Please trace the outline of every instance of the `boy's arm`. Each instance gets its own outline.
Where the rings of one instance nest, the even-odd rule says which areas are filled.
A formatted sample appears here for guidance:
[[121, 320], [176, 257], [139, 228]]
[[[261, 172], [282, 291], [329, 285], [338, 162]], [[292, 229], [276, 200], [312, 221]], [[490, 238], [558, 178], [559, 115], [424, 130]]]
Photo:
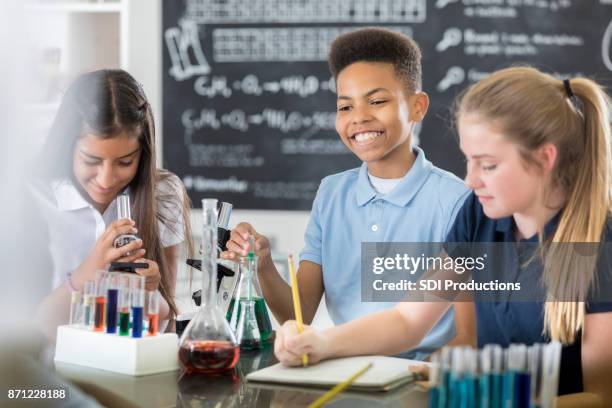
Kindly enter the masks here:
[[[294, 319], [294, 314], [291, 287], [279, 273], [272, 259], [268, 240], [265, 236], [258, 234], [250, 224], [240, 223], [230, 232], [230, 239], [226, 246], [228, 250], [221, 254], [222, 258], [236, 261], [239, 256], [246, 256], [249, 250], [248, 235], [255, 236], [255, 253], [259, 258], [258, 277], [266, 303], [281, 325], [287, 320]], [[315, 314], [324, 291], [321, 265], [307, 261], [302, 261], [299, 266], [297, 276], [304, 323], [310, 324]]]
[[[260, 284], [267, 304], [274, 315], [280, 324], [295, 318], [291, 288], [278, 272], [270, 257], [260, 266], [258, 275]], [[297, 277], [304, 324], [310, 324], [315, 315], [324, 291], [321, 266], [315, 263], [306, 261], [300, 263], [297, 273]]]

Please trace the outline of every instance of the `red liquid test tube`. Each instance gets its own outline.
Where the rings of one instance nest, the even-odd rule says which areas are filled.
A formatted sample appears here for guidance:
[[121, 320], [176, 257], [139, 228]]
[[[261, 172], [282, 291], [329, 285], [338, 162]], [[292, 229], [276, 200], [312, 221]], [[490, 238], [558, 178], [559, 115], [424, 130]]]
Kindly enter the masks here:
[[154, 336], [157, 334], [159, 326], [159, 313], [160, 295], [158, 291], [148, 291], [148, 306], [147, 310], [148, 320], [148, 336]]

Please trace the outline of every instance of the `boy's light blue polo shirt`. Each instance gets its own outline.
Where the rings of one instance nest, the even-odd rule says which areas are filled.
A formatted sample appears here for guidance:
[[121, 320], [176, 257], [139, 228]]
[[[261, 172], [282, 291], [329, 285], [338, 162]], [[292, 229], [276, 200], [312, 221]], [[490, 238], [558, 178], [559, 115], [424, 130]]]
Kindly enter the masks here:
[[[367, 166], [364, 162], [361, 167], [326, 177], [322, 180], [315, 198], [305, 236], [305, 246], [300, 255], [300, 261], [306, 260], [322, 265], [326, 305], [331, 317], [336, 325], [394, 306], [392, 302], [361, 302], [361, 242], [444, 242], [456, 215], [469, 191], [459, 178], [434, 166], [427, 160], [423, 151], [418, 147], [413, 150], [417, 158], [412, 167], [394, 189], [386, 195], [379, 195], [370, 183], [367, 173]], [[416, 349], [406, 355], [411, 358], [423, 358], [454, 337], [454, 317], [451, 310], [438, 323]]]

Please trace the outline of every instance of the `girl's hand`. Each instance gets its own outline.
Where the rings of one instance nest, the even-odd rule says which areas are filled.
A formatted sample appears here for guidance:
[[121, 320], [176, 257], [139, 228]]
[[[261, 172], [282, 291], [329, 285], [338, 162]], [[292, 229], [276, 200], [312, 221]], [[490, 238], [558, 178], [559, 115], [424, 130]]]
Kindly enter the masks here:
[[414, 383], [423, 388], [428, 389], [432, 387], [429, 383], [429, 370], [430, 372], [429, 366], [422, 364], [417, 365], [413, 365], [409, 366], [409, 370], [413, 373]]
[[95, 280], [95, 270], [107, 269], [108, 264], [115, 261], [124, 262], [132, 262], [145, 255], [145, 250], [141, 248], [143, 243], [141, 239], [137, 239], [122, 247], [118, 248], [114, 248], [114, 241], [118, 236], [126, 234], [137, 234], [134, 221], [127, 219], [121, 219], [111, 223], [104, 232], [97, 240], [93, 249], [89, 255], [73, 274], [73, 283], [80, 289], [86, 280]]
[[103, 269], [111, 262], [119, 261], [120, 262], [134, 262], [134, 260], [143, 256], [145, 251], [142, 247], [142, 240], [138, 239], [126, 245], [119, 248], [114, 247], [115, 239], [121, 235], [128, 234], [136, 234], [137, 230], [134, 225], [134, 221], [127, 219], [117, 220], [110, 224], [103, 234], [99, 237], [92, 252], [88, 258], [97, 269]]
[[285, 322], [282, 326], [276, 333], [276, 337], [274, 345], [274, 350], [276, 358], [285, 366], [298, 366], [302, 365], [302, 354], [307, 354], [309, 364], [314, 364], [326, 358], [328, 353], [328, 340], [323, 333], [314, 330], [306, 324], [302, 333], [298, 333], [297, 328], [297, 324], [293, 319]]
[[133, 261], [139, 263], [146, 263], [150, 266], [145, 269], [138, 268], [134, 271], [138, 274], [145, 277], [145, 291], [154, 291], [158, 289], [161, 280], [161, 276], [158, 264], [154, 261], [142, 258], [140, 258]]
[[250, 235], [255, 236], [255, 254], [261, 260], [271, 257], [271, 254], [269, 240], [264, 235], [258, 234], [250, 224], [244, 222], [237, 225], [230, 233], [230, 238], [226, 245], [227, 251], [223, 251], [221, 254], [221, 258], [237, 261], [239, 257], [247, 256], [249, 251], [250, 251], [248, 239]]

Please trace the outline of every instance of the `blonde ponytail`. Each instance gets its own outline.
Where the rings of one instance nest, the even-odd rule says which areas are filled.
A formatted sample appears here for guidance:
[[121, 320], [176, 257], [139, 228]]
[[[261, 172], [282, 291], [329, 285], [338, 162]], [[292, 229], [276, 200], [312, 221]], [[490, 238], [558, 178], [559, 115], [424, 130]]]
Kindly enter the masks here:
[[[547, 251], [543, 278], [551, 298], [546, 302], [544, 319], [546, 328], [552, 339], [570, 343], [574, 342], [576, 333], [584, 327], [585, 311], [585, 302], [589, 288], [593, 285], [598, 255], [598, 247], [593, 243], [599, 243], [611, 208], [612, 158], [610, 147], [610, 102], [604, 91], [593, 81], [583, 78], [577, 78], [570, 81], [571, 90], [579, 107], [574, 107], [583, 124], [583, 131], [575, 136], [584, 143], [583, 155], [576, 172], [574, 181], [569, 185], [565, 207], [556, 231], [552, 239], [552, 250]], [[577, 243], [571, 249], [567, 243]], [[579, 249], [580, 243], [586, 243], [585, 247]], [[565, 243], [555, 247], [553, 243]]]

